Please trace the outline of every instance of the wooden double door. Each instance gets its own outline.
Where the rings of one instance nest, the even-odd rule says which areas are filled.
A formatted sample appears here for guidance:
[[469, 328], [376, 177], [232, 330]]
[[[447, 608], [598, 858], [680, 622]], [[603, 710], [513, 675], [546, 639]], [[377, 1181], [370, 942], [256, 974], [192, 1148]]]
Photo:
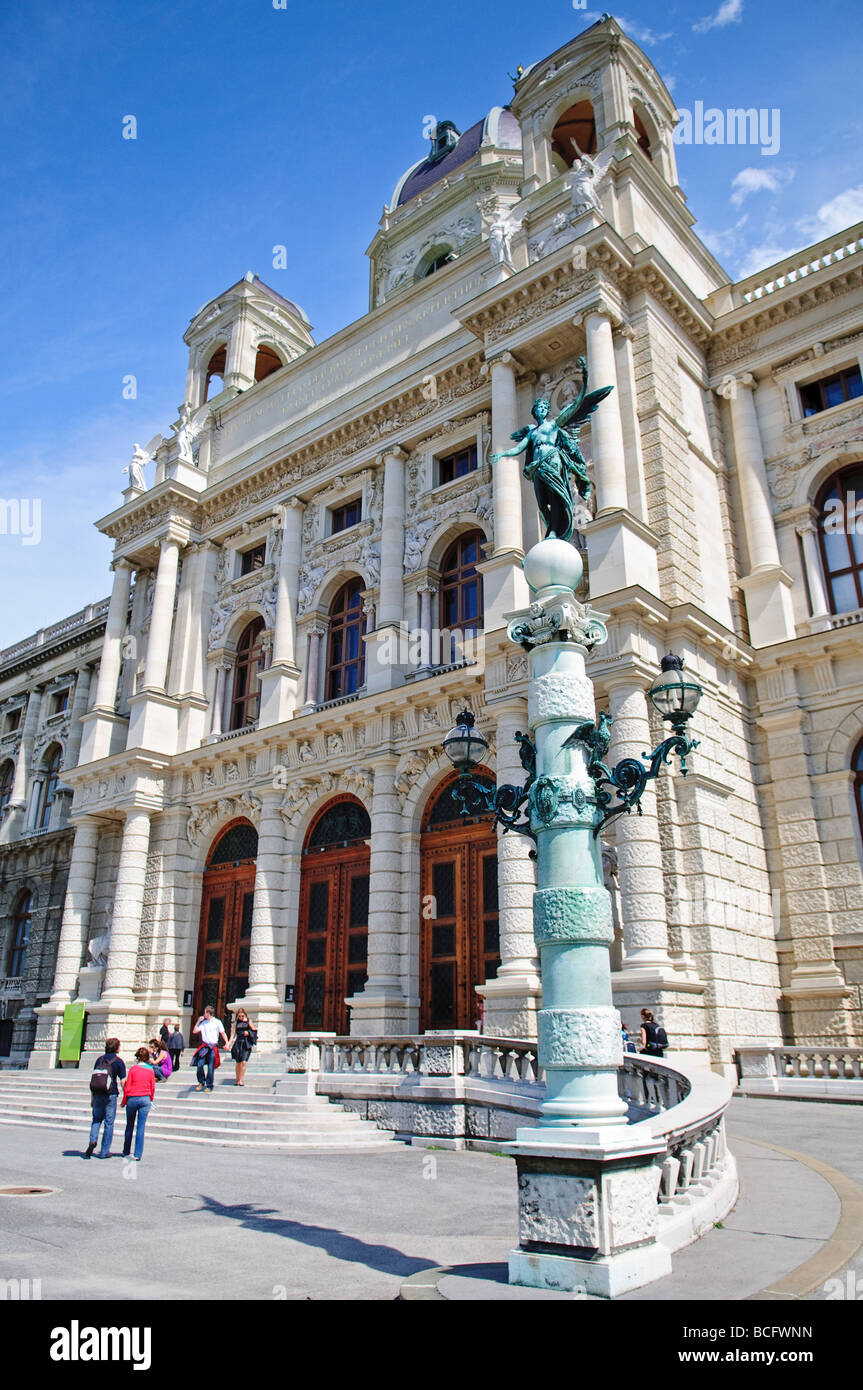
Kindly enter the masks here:
[[[245, 995], [248, 984], [255, 881], [255, 864], [241, 864], [231, 867], [209, 869], [205, 872], [193, 1008], [192, 1027], [206, 1006], [211, 1005], [229, 1035], [231, 1024], [226, 1005]], [[197, 1045], [198, 1039], [186, 1039], [190, 1045]]]
[[297, 958], [297, 1007], [294, 1028], [305, 1031], [318, 1029], [344, 1035], [349, 1031], [349, 1011], [344, 1000], [363, 989], [367, 979], [370, 851], [366, 844], [325, 849], [304, 859], [302, 868]]
[[497, 851], [495, 832], [486, 824], [444, 826], [424, 833], [421, 840], [420, 984], [422, 1029], [475, 1028], [480, 1018], [480, 1000], [475, 987], [496, 975], [500, 960], [498, 904]]

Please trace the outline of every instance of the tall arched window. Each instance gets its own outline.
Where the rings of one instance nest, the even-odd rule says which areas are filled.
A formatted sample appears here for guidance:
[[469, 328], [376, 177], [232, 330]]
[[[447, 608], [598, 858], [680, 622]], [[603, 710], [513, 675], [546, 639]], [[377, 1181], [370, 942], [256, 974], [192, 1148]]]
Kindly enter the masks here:
[[475, 567], [480, 558], [480, 546], [484, 540], [483, 533], [478, 529], [463, 534], [446, 550], [441, 568], [440, 607], [440, 628], [456, 635], [450, 652], [442, 649], [441, 660], [445, 663], [459, 658], [464, 640], [477, 638], [483, 625], [483, 601], [482, 578]]
[[30, 891], [25, 891], [19, 898], [14, 911], [11, 945], [7, 962], [7, 975], [11, 977], [21, 977], [24, 972], [33, 909], [35, 904], [34, 894]]
[[819, 520], [818, 528], [826, 583], [831, 610], [835, 613], [852, 612], [863, 607], [863, 506], [858, 515], [858, 502], [863, 503], [863, 463], [858, 462], [840, 471], [831, 478], [820, 492], [818, 500]]
[[48, 751], [43, 765], [44, 779], [42, 787], [36, 828], [43, 829], [48, 828], [57, 788], [62, 761], [62, 749], [59, 745], [55, 745]]
[[234, 676], [230, 728], [235, 730], [254, 725], [258, 717], [260, 696], [260, 673], [262, 668], [263, 654], [260, 637], [264, 627], [264, 620], [259, 617], [248, 624], [241, 634], [238, 644]]
[[854, 775], [854, 795], [862, 836], [863, 834], [863, 739], [861, 739], [854, 753], [852, 760], [852, 768]]
[[226, 345], [221, 345], [212, 355], [208, 363], [205, 378], [203, 402], [213, 398], [224, 389], [224, 375], [226, 368]]
[[363, 640], [364, 620], [362, 597], [364, 583], [359, 577], [343, 585], [334, 598], [330, 611], [325, 693], [325, 700], [341, 698], [356, 693], [365, 680], [365, 652]]
[[14, 779], [14, 765], [11, 760], [7, 760], [0, 768], [0, 818], [11, 798]]

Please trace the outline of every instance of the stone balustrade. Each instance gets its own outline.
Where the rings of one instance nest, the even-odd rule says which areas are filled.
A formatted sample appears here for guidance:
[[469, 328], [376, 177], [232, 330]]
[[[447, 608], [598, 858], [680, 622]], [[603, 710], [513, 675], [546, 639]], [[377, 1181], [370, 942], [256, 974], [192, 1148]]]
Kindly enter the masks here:
[[769, 278], [764, 270], [736, 284], [734, 292], [738, 302], [751, 303], [808, 277], [820, 270], [847, 259], [863, 251], [863, 223], [857, 225], [807, 248], [805, 261], [801, 261], [800, 253], [782, 260], [769, 268]]
[[863, 1049], [853, 1046], [829, 1048], [780, 1046], [775, 1048], [753, 1047], [737, 1049], [736, 1056], [740, 1090], [745, 1094], [763, 1096], [804, 1096], [863, 1101]]
[[[286, 1070], [309, 1074], [309, 1087], [414, 1142], [453, 1148], [500, 1149], [501, 1144], [514, 1139], [518, 1128], [536, 1122], [545, 1093], [543, 1072], [537, 1067], [536, 1043], [469, 1032], [433, 1032], [399, 1037], [341, 1037], [322, 1033], [292, 1034], [287, 1041]], [[732, 1089], [724, 1078], [706, 1070], [684, 1073], [668, 1061], [627, 1053], [618, 1074], [619, 1094], [627, 1103], [631, 1135], [657, 1141], [662, 1147], [658, 1198], [660, 1239], [672, 1251], [697, 1238], [728, 1212], [737, 1196], [736, 1164], [725, 1143], [724, 1114]]]
[[8, 976], [0, 980], [0, 996], [7, 998], [14, 997], [23, 997], [24, 993], [24, 977], [20, 976]]

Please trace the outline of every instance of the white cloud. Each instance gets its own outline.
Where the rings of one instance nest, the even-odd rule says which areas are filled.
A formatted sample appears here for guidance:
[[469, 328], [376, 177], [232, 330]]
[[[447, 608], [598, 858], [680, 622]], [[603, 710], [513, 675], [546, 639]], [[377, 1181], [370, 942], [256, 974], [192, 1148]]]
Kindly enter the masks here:
[[743, 0], [724, 0], [714, 15], [705, 16], [691, 27], [695, 33], [702, 33], [714, 28], [724, 27], [731, 23], [742, 22]]
[[763, 191], [779, 192], [793, 180], [795, 172], [792, 168], [774, 168], [770, 169], [749, 167], [740, 171], [733, 179], [731, 201], [735, 207], [740, 207], [745, 199], [751, 194]]
[[774, 241], [767, 241], [752, 247], [738, 263], [737, 268], [737, 278], [742, 280], [766, 267], [774, 264], [794, 254], [796, 247], [781, 246]]
[[844, 190], [818, 208], [815, 215], [801, 219], [798, 225], [801, 231], [813, 242], [826, 238], [858, 222], [863, 221], [863, 185], [858, 185]]
[[[614, 18], [623, 30], [637, 43], [650, 45], [659, 43], [673, 36], [671, 32], [658, 33], [654, 30], [624, 16], [615, 15]], [[592, 24], [603, 18], [601, 12], [583, 11], [580, 17], [586, 22]]]

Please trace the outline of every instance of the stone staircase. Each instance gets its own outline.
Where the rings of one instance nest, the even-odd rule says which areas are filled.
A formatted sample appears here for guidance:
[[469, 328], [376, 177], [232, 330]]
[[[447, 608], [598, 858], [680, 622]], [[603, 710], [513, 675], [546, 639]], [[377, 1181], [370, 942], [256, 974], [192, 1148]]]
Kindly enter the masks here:
[[[213, 1093], [198, 1093], [193, 1073], [187, 1068], [157, 1087], [155, 1104], [147, 1120], [146, 1137], [261, 1152], [382, 1150], [395, 1140], [392, 1131], [382, 1130], [360, 1116], [308, 1091], [306, 1076], [289, 1076], [283, 1070], [247, 1072], [245, 1087], [237, 1088], [229, 1077], [221, 1079], [217, 1073]], [[0, 1124], [75, 1131], [83, 1149], [86, 1144], [90, 1121], [89, 1071], [65, 1070], [42, 1072], [3, 1070], [0, 1074]], [[117, 1153], [122, 1147], [124, 1115], [118, 1104], [112, 1149]]]

